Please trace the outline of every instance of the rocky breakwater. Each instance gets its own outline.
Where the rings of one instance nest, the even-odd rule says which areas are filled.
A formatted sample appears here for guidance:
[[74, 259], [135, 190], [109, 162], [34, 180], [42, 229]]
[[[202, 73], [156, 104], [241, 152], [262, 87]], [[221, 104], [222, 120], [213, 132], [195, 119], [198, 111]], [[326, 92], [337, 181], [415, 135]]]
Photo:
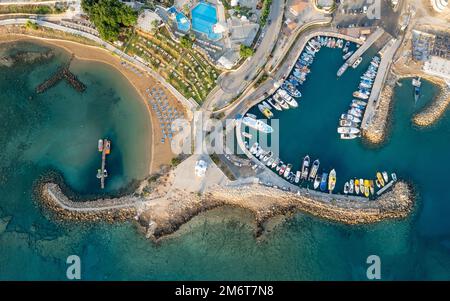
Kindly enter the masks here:
[[440, 86], [440, 93], [434, 101], [429, 105], [421, 112], [412, 117], [413, 123], [419, 126], [424, 127], [429, 126], [433, 124], [439, 120], [444, 114], [450, 102], [450, 90], [449, 86], [445, 83], [441, 82], [434, 82]]
[[135, 217], [137, 213], [137, 206], [142, 200], [136, 197], [128, 196], [112, 199], [100, 199], [93, 201], [88, 201], [84, 202], [80, 201], [72, 201], [65, 195], [57, 184], [53, 183], [44, 183], [38, 187], [38, 192], [43, 206], [48, 209], [59, 219], [63, 220], [78, 221], [101, 221], [112, 222], [129, 220]]
[[367, 140], [370, 143], [375, 144], [379, 144], [385, 141], [387, 133], [389, 121], [389, 117], [392, 109], [393, 97], [396, 79], [396, 75], [390, 74], [386, 81], [379, 98], [377, 101], [378, 102], [374, 117], [368, 126], [366, 130], [363, 130], [363, 138]]
[[208, 198], [213, 200], [218, 199], [227, 204], [236, 206], [248, 209], [254, 212], [257, 224], [259, 225], [259, 233], [263, 228], [264, 224], [270, 217], [301, 211], [329, 220], [340, 222], [347, 224], [361, 224], [372, 223], [387, 219], [404, 218], [410, 213], [413, 207], [413, 194], [411, 188], [404, 182], [398, 182], [393, 185], [392, 189], [381, 196], [374, 201], [363, 201], [354, 199], [349, 197], [335, 196], [327, 194], [310, 194], [306, 192], [296, 194], [269, 187], [262, 186], [257, 184], [233, 188], [224, 187], [218, 188], [210, 192]]
[[374, 201], [367, 201], [322, 193], [313, 195], [306, 192], [298, 194], [256, 184], [233, 186], [215, 186], [202, 195], [180, 191], [171, 197], [152, 202], [139, 217], [140, 224], [147, 229], [147, 237], [157, 240], [175, 232], [184, 224], [201, 212], [222, 206], [229, 206], [249, 210], [255, 215], [256, 226], [255, 236], [260, 236], [264, 231], [267, 221], [274, 216], [286, 215], [300, 211], [329, 220], [350, 224], [361, 224], [372, 223], [388, 219], [404, 218], [410, 213], [413, 207], [413, 194], [411, 189], [405, 182], [396, 182], [391, 189]]

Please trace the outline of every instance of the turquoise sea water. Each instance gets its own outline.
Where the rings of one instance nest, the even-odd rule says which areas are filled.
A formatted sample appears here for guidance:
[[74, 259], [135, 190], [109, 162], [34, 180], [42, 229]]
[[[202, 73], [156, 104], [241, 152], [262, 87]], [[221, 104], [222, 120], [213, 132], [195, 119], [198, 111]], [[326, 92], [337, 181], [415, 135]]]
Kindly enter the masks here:
[[[450, 279], [450, 194], [445, 188], [445, 176], [450, 167], [448, 156], [450, 120], [447, 116], [432, 128], [423, 130], [412, 127], [410, 118], [418, 108], [413, 106], [411, 82], [405, 81], [396, 91], [393, 121], [389, 142], [382, 147], [374, 149], [363, 145], [358, 141], [340, 141], [335, 133], [337, 120], [351, 99], [351, 93], [357, 85], [358, 70], [349, 72], [336, 83], [335, 73], [341, 62], [340, 55], [334, 50], [324, 49], [317, 57], [303, 94], [299, 109], [281, 113], [281, 128], [295, 121], [280, 137], [283, 144], [281, 157], [296, 164], [306, 153], [320, 158], [323, 165], [336, 168], [339, 182], [348, 176], [366, 177], [378, 169], [395, 170], [400, 177], [413, 182], [419, 195], [415, 213], [406, 219], [365, 226], [346, 226], [321, 220], [304, 214], [297, 214], [277, 226], [259, 240], [254, 240], [250, 214], [240, 210], [224, 208], [202, 214], [183, 226], [180, 232], [156, 245], [147, 240], [132, 223], [79, 225], [74, 223], [60, 224], [47, 217], [32, 199], [32, 183], [50, 167], [61, 172], [71, 189], [84, 195], [99, 193], [95, 173], [100, 159], [96, 150], [98, 137], [107, 135], [113, 140], [113, 153], [110, 159], [110, 175], [107, 184], [110, 193], [145, 174], [147, 165], [140, 161], [145, 152], [148, 134], [148, 121], [138, 97], [126, 81], [109, 67], [101, 64], [79, 63], [72, 69], [88, 86], [87, 92], [81, 96], [63, 83], [42, 95], [28, 99], [40, 78], [48, 76], [67, 55], [61, 53], [49, 62], [0, 68], [0, 123], [0, 144], [2, 148], [0, 166], [0, 279], [66, 279], [66, 257], [73, 254], [81, 257], [82, 279], [215, 280], [221, 279], [364, 280], [366, 276], [366, 258], [373, 253], [381, 257], [382, 279]], [[424, 82], [419, 107], [429, 101], [438, 91], [429, 84]], [[38, 46], [20, 43], [15, 48], [39, 50]]]

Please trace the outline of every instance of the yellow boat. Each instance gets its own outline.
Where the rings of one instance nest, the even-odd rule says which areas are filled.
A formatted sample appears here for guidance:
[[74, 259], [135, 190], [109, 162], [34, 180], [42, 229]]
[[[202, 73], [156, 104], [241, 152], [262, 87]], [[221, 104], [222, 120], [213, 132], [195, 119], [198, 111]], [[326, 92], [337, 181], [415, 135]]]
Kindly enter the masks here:
[[364, 195], [367, 197], [369, 197], [370, 191], [369, 193], [370, 187], [369, 180], [364, 180]]
[[273, 117], [273, 113], [267, 108], [264, 108], [262, 112], [265, 117], [269, 119]]
[[360, 193], [359, 184], [359, 180], [357, 179], [355, 179], [354, 183], [355, 193], [358, 194]]
[[381, 187], [385, 186], [385, 184], [382, 174], [379, 172], [377, 172], [376, 177], [377, 175], [377, 179], [378, 181], [381, 186]]

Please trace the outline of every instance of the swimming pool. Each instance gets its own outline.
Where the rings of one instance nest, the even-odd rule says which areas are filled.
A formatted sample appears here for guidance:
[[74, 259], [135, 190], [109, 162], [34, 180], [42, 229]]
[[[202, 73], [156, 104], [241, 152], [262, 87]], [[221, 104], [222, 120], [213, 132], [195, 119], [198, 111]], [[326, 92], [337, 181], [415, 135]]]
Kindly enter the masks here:
[[185, 32], [188, 32], [190, 28], [191, 24], [189, 20], [184, 14], [179, 12], [176, 15], [177, 26], [178, 30]]
[[202, 2], [197, 5], [191, 12], [192, 16], [192, 29], [205, 35], [206, 35], [209, 40], [216, 40], [221, 39], [222, 35], [213, 31], [213, 27], [217, 22], [217, 14], [216, 9], [213, 5], [206, 3]]

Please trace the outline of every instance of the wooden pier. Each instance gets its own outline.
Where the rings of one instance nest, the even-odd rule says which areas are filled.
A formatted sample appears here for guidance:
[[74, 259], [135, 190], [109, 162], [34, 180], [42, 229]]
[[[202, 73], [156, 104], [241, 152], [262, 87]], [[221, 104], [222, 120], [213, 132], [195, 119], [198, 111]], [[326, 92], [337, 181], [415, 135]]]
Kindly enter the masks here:
[[44, 81], [44, 82], [37, 86], [36, 91], [39, 94], [44, 92], [51, 88], [64, 79], [69, 84], [78, 92], [85, 92], [86, 87], [69, 69], [71, 63], [73, 58], [73, 55], [70, 60], [65, 66], [58, 68], [57, 72], [48, 79]]
[[106, 156], [110, 154], [110, 152], [111, 142], [107, 139], [103, 139], [103, 144], [101, 151], [101, 170], [100, 168], [96, 177], [100, 179], [100, 183], [101, 189], [104, 189], [105, 185], [105, 178], [108, 176], [106, 168]]
[[391, 187], [392, 187], [395, 182], [396, 181], [392, 180], [384, 186], [379, 190], [376, 192], [377, 196], [380, 196], [382, 194]]

